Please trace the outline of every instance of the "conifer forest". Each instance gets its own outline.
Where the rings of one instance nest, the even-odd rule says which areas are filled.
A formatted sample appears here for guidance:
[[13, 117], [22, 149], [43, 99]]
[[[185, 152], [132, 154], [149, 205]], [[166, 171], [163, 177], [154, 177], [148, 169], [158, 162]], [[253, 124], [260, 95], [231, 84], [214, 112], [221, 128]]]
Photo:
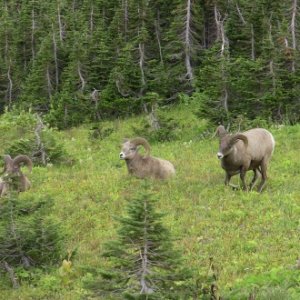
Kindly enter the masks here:
[[200, 113], [216, 122], [227, 121], [242, 113], [249, 118], [267, 118], [280, 122], [287, 119], [294, 123], [299, 121], [299, 54], [297, 50], [299, 42], [299, 16], [297, 0], [290, 1], [246, 0], [219, 0], [213, 1], [197, 0], [130, 0], [92, 1], [86, 0], [36, 1], [15, 1], [5, 0], [1, 5], [0, 54], [0, 75], [1, 109], [15, 107], [45, 113], [51, 124], [64, 128], [76, 125], [88, 120], [97, 120], [107, 117], [114, 117], [147, 110], [147, 104], [155, 99], [164, 105], [176, 102], [182, 93], [198, 99]]
[[172, 300], [300, 300], [300, 159], [300, 0], [2, 0], [0, 7], [0, 300]]

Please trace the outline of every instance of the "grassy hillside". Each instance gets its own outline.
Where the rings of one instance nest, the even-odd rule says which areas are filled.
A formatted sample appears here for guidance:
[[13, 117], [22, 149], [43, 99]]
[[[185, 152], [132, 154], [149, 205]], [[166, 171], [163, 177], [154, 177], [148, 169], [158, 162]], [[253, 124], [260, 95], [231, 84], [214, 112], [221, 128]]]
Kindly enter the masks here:
[[[187, 106], [180, 106], [164, 114], [176, 119], [181, 127], [177, 131], [179, 139], [171, 142], [152, 143], [152, 154], [173, 161], [177, 170], [177, 176], [169, 181], [162, 182], [151, 180], [152, 188], [159, 200], [157, 209], [167, 214], [164, 219], [165, 226], [169, 228], [175, 240], [175, 246], [183, 252], [188, 264], [197, 270], [194, 277], [205, 278], [208, 272], [210, 256], [212, 257], [219, 277], [218, 282], [220, 292], [229, 299], [241, 299], [241, 292], [234, 292], [245, 290], [245, 299], [254, 285], [261, 294], [261, 299], [276, 299], [262, 296], [271, 281], [279, 283], [277, 294], [284, 293], [282, 299], [299, 299], [296, 288], [288, 291], [288, 286], [283, 286], [280, 276], [286, 272], [299, 279], [299, 272], [294, 267], [299, 256], [300, 168], [299, 154], [300, 144], [300, 126], [283, 126], [270, 128], [276, 140], [276, 148], [269, 170], [269, 178], [265, 191], [261, 194], [254, 192], [234, 191], [223, 185], [224, 173], [216, 157], [219, 142], [215, 139], [201, 137], [206, 126], [204, 122], [198, 120]], [[123, 214], [126, 204], [139, 188], [142, 181], [128, 176], [125, 163], [118, 158], [122, 138], [134, 136], [132, 126], [138, 126], [142, 117], [105, 123], [104, 127], [113, 128], [113, 132], [102, 140], [89, 140], [89, 126], [85, 126], [60, 133], [59, 137], [75, 161], [72, 165], [34, 167], [31, 177], [33, 185], [31, 190], [20, 195], [23, 201], [30, 201], [33, 195], [50, 195], [54, 200], [53, 216], [62, 223], [66, 236], [66, 251], [77, 249], [77, 253], [73, 261], [72, 272], [66, 283], [60, 279], [59, 266], [51, 272], [45, 274], [32, 286], [24, 282], [20, 290], [12, 291], [6, 278], [0, 278], [1, 299], [82, 299], [86, 293], [83, 288], [83, 281], [90, 276], [89, 267], [104, 267], [106, 262], [100, 257], [104, 242], [115, 237], [118, 224], [114, 217]], [[8, 130], [0, 139], [0, 153], [2, 154], [7, 143]], [[238, 184], [238, 176], [232, 182]], [[246, 178], [250, 179], [250, 172]]]

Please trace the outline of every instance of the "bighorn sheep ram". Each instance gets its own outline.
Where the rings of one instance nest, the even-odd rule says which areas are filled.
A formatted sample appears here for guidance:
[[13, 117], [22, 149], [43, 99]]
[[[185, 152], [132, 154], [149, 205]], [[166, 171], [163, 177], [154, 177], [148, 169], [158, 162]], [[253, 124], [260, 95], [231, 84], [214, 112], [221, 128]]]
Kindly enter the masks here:
[[225, 130], [224, 126], [219, 125], [215, 133], [219, 136], [220, 142], [219, 150], [217, 156], [221, 161], [221, 167], [226, 171], [225, 185], [229, 185], [229, 181], [233, 175], [240, 174], [240, 176], [244, 190], [247, 190], [245, 179], [246, 172], [249, 170], [253, 170], [254, 176], [250, 184], [250, 190], [252, 190], [260, 174], [263, 177], [257, 191], [261, 192], [265, 185], [267, 177], [267, 167], [273, 153], [275, 145], [275, 141], [271, 133], [265, 129], [259, 128], [252, 129], [244, 132], [231, 135]]
[[[129, 140], [125, 139], [122, 145], [122, 149], [120, 155], [120, 159], [125, 160], [129, 174], [131, 174], [139, 178], [145, 178], [150, 177], [158, 179], [165, 179], [175, 174], [175, 169], [172, 163], [166, 160], [150, 156], [150, 146], [147, 140], [140, 137]], [[146, 151], [145, 157], [138, 152], [138, 146], [143, 146]]]
[[12, 159], [10, 155], [4, 155], [4, 169], [2, 173], [3, 175], [0, 182], [0, 197], [1, 197], [8, 193], [10, 188], [16, 188], [17, 191], [22, 192], [29, 189], [31, 185], [30, 181], [25, 174], [21, 171], [21, 164], [24, 163], [28, 168], [30, 172], [32, 169], [32, 162], [30, 158], [26, 155], [19, 155]]

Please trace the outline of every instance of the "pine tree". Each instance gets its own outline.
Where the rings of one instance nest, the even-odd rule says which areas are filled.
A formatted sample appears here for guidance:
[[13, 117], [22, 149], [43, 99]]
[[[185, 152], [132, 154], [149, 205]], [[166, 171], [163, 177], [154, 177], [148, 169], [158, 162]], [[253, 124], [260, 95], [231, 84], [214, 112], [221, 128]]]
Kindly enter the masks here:
[[168, 67], [168, 69], [172, 82], [170, 82], [171, 96], [178, 92], [184, 92], [182, 91], [191, 92], [193, 89], [194, 77], [194, 68], [197, 63], [198, 55], [197, 55], [200, 49], [201, 39], [201, 29], [203, 20], [202, 19], [201, 9], [197, 1], [188, 0], [184, 1], [176, 1], [176, 6], [171, 13], [173, 17], [172, 22], [166, 36], [168, 42], [166, 46], [166, 56]]
[[19, 100], [19, 106], [27, 109], [32, 107], [35, 111], [44, 112], [48, 112], [50, 105], [50, 99], [54, 92], [55, 88], [55, 84], [53, 78], [54, 69], [53, 67], [52, 38], [51, 33], [45, 35], [42, 40], [40, 44], [37, 52], [36, 57], [31, 66], [26, 78], [22, 83], [22, 89], [21, 94]]
[[[75, 125], [88, 120], [98, 120], [108, 117], [146, 111], [143, 98], [148, 93], [157, 93], [167, 103], [174, 102], [179, 93], [191, 93], [195, 91], [205, 91], [207, 108], [216, 115], [210, 117], [209, 111], [207, 117], [216, 122], [219, 109], [222, 119], [234, 118], [243, 111], [251, 118], [262, 117], [282, 122], [292, 118], [293, 123], [299, 121], [299, 114], [292, 112], [299, 109], [299, 68], [300, 64], [299, 45], [299, 0], [284, 1], [242, 0], [199, 0], [129, 0], [93, 0], [28, 1], [6, 0], [0, 4], [1, 13], [0, 20], [0, 112], [4, 111], [4, 107], [30, 109], [51, 115], [52, 124], [61, 127]], [[76, 113], [80, 105], [81, 117]], [[216, 79], [216, 84], [206, 78]], [[93, 91], [98, 92], [98, 97], [94, 97]]]
[[117, 299], [183, 299], [183, 295], [188, 298], [189, 293], [185, 286], [189, 271], [182, 269], [180, 255], [173, 247], [169, 232], [164, 226], [162, 222], [162, 214], [155, 211], [155, 207], [156, 201], [152, 193], [144, 189], [131, 199], [127, 209], [127, 216], [119, 218], [120, 227], [118, 230], [118, 238], [114, 241], [107, 243], [104, 255], [111, 264], [111, 269], [107, 270], [101, 271], [101, 278], [96, 280], [88, 285], [96, 294]]
[[0, 228], [0, 260], [1, 270], [5, 270], [8, 274], [14, 288], [19, 287], [19, 283], [15, 269], [26, 270], [30, 268], [45, 268], [59, 262], [59, 258], [62, 252], [62, 233], [59, 224], [48, 216], [52, 202], [50, 198], [40, 199], [29, 199], [32, 201], [20, 201], [16, 194], [12, 193], [9, 197], [5, 197], [1, 204], [0, 213], [1, 213]]

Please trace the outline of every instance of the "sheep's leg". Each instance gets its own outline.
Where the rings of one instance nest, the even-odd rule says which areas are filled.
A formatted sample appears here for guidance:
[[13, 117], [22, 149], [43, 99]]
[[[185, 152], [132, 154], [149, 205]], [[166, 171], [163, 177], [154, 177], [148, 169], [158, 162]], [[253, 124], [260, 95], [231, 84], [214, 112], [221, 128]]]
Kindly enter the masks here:
[[226, 174], [225, 181], [225, 185], [227, 185], [233, 188], [234, 189], [238, 189], [238, 186], [234, 185], [229, 183], [232, 176], [233, 175], [231, 175], [227, 173]]
[[225, 181], [225, 185], [229, 185], [230, 180], [232, 176], [226, 172]]
[[263, 159], [261, 166], [261, 171], [262, 179], [260, 184], [258, 188], [258, 192], [261, 193], [266, 183], [267, 177], [267, 162], [264, 160]]
[[1, 182], [0, 185], [0, 197], [2, 197], [6, 195], [8, 191], [8, 184], [4, 182]]
[[245, 176], [246, 178], [246, 168], [242, 167], [240, 173], [240, 178], [242, 182], [243, 190], [247, 191], [248, 189], [246, 183]]
[[251, 191], [257, 182], [258, 178], [260, 174], [260, 173], [259, 169], [254, 169], [253, 172], [254, 172], [254, 176], [251, 182], [249, 188], [250, 188], [250, 192]]

